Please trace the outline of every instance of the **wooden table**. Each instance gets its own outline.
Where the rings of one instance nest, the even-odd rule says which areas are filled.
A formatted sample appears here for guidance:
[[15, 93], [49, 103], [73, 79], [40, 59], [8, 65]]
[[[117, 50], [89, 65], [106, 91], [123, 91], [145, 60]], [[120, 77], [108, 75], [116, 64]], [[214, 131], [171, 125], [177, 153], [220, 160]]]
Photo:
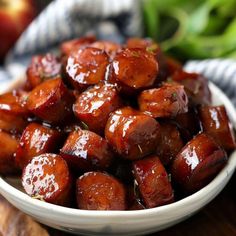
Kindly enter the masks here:
[[[187, 220], [173, 227], [157, 233], [152, 234], [152, 236], [191, 236], [236, 236], [236, 172], [226, 187], [214, 200], [198, 213]], [[70, 235], [53, 229], [48, 229], [44, 230], [40, 225], [36, 223], [30, 218], [19, 212], [8, 203], [0, 196], [0, 236], [7, 236], [9, 235], [14, 236], [19, 235], [15, 233], [21, 231], [21, 236], [48, 236], [46, 235], [55, 236], [68, 236]], [[1, 220], [5, 217], [1, 217], [9, 211], [12, 211], [12, 218], [15, 220], [14, 225], [12, 222], [7, 225], [1, 225]], [[14, 234], [10, 234], [11, 231]], [[16, 216], [18, 217], [16, 220]], [[11, 227], [15, 227], [14, 229]]]

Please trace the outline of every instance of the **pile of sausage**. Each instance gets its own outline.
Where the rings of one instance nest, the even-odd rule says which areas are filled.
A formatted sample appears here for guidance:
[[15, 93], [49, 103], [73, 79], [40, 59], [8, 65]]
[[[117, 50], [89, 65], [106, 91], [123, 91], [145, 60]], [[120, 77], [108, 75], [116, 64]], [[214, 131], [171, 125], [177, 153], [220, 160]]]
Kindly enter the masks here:
[[197, 191], [209, 183], [227, 163], [227, 156], [236, 146], [234, 132], [224, 106], [211, 106], [211, 95], [207, 81], [202, 75], [185, 72], [180, 64], [162, 53], [158, 44], [149, 39], [130, 38], [123, 45], [108, 41], [97, 41], [93, 35], [62, 43], [60, 47], [60, 55], [56, 56], [50, 53], [33, 57], [26, 73], [26, 82], [23, 87], [0, 96], [0, 175], [21, 175], [23, 188], [31, 197], [55, 204], [89, 210], [136, 210], [155, 207], [171, 203]]

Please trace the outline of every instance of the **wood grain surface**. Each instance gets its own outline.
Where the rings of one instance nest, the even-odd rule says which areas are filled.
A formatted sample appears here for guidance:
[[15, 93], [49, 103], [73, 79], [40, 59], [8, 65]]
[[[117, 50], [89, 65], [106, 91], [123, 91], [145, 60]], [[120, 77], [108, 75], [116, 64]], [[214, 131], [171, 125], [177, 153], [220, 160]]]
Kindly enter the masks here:
[[[224, 190], [209, 204], [195, 215], [183, 222], [173, 227], [157, 233], [152, 234], [151, 236], [221, 236], [236, 236], [236, 172]], [[53, 229], [44, 227], [37, 223], [33, 220], [13, 207], [4, 199], [0, 195], [0, 236], [68, 236], [70, 235]]]

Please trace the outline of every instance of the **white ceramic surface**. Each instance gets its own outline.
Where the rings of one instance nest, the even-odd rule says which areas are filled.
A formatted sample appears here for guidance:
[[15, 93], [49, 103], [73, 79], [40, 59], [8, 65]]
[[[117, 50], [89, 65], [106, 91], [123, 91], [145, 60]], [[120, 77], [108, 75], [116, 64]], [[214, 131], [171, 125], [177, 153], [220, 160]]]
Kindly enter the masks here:
[[[168, 205], [150, 209], [135, 211], [90, 211], [66, 208], [36, 200], [31, 198], [24, 193], [12, 186], [19, 186], [12, 181], [0, 178], [0, 193], [15, 206], [24, 212], [32, 216], [41, 223], [63, 230], [73, 233], [88, 235], [142, 235], [163, 229], [171, 226], [187, 218], [196, 212], [212, 200], [225, 186], [234, 172], [236, 165], [236, 151], [230, 157], [228, 163], [212, 182], [202, 189], [194, 194], [188, 197], [174, 203]], [[217, 87], [210, 83], [210, 88], [213, 95], [213, 103], [217, 105], [223, 103], [226, 107], [229, 115], [235, 126], [236, 122], [236, 112], [233, 106], [227, 97]], [[13, 87], [18, 83], [14, 83], [9, 85], [8, 89]]]

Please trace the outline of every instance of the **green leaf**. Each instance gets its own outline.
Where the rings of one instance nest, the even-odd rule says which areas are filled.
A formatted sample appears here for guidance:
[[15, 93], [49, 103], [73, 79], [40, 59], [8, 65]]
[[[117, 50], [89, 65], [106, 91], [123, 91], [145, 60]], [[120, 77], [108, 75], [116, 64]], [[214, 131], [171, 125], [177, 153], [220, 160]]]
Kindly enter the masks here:
[[145, 28], [147, 35], [147, 36], [151, 37], [155, 39], [157, 39], [159, 34], [159, 16], [157, 10], [155, 6], [155, 0], [147, 0], [145, 4], [144, 5], [144, 19], [146, 27]]
[[193, 34], [198, 34], [202, 32], [205, 28], [207, 25], [209, 16], [210, 8], [207, 2], [203, 4], [194, 11], [189, 18], [188, 23], [187, 29], [188, 33]]
[[225, 57], [227, 56], [235, 58], [236, 46], [235, 40], [236, 34], [236, 15], [235, 11], [236, 7], [236, 0], [229, 0], [225, 1], [221, 0], [196, 0], [192, 1], [186, 0], [144, 0], [144, 18], [148, 36], [149, 36], [157, 40], [163, 40], [160, 45], [164, 51], [171, 55], [176, 55], [177, 58], [185, 60], [191, 58], [202, 58]]

